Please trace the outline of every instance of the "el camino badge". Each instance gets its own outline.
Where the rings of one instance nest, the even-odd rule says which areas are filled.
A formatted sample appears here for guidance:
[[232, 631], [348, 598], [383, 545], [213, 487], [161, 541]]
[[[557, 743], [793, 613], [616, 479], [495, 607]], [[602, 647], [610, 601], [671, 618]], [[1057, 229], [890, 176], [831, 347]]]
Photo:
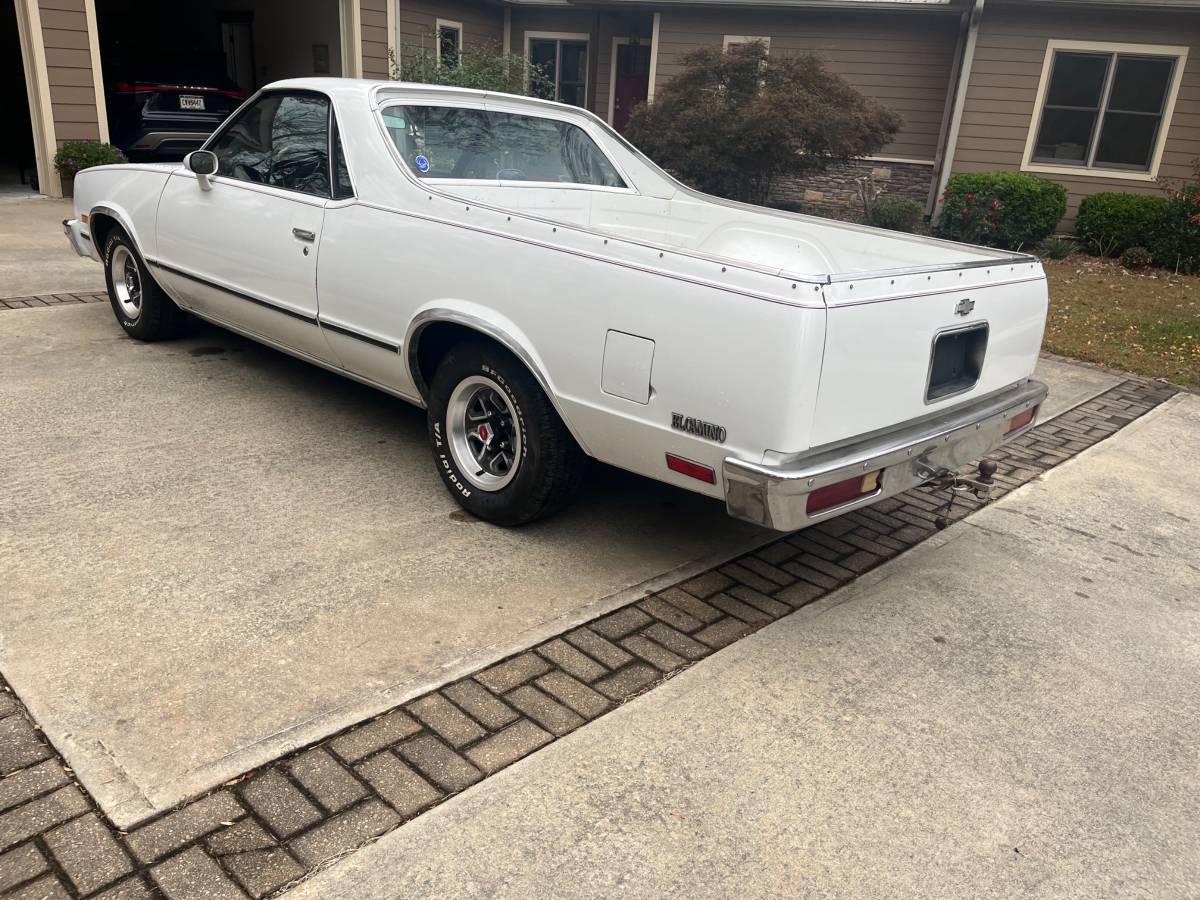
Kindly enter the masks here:
[[725, 441], [727, 433], [724, 427], [690, 417], [685, 417], [683, 414], [672, 412], [671, 428], [720, 443]]
[[957, 315], [964, 316], [968, 315], [975, 307], [975, 302], [968, 298], [962, 298], [957, 304], [955, 308], [955, 312]]

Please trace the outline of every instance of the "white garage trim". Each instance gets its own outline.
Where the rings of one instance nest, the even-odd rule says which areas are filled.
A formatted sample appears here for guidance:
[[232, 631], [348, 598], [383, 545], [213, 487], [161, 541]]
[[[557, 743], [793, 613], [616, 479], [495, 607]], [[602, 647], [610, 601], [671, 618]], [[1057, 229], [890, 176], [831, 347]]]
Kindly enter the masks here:
[[386, 5], [389, 63], [389, 79], [391, 75], [390, 66], [393, 59], [398, 68], [400, 60], [399, 56], [400, 46], [397, 38], [398, 20], [398, 0], [387, 0]]
[[98, 40], [98, 31], [95, 0], [84, 0], [85, 11], [88, 31], [89, 49], [91, 64], [99, 133], [101, 142], [108, 143], [110, 139], [101, 61]]
[[351, 78], [361, 78], [363, 71], [361, 16], [360, 0], [339, 0], [340, 15], [343, 76]]
[[52, 107], [47, 74], [47, 67], [38, 0], [16, 0], [16, 13], [30, 109], [40, 192], [56, 197], [62, 195], [61, 181], [53, 166], [53, 157], [57, 147]]

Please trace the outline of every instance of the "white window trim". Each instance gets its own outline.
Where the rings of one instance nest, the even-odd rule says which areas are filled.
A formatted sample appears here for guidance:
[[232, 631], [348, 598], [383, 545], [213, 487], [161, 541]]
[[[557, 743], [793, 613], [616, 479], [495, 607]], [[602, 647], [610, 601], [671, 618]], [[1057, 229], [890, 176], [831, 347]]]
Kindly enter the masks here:
[[[1047, 46], [1021, 167], [1023, 171], [1056, 175], [1152, 182], [1157, 179], [1189, 51], [1187, 46], [1179, 46], [1121, 43], [1103, 43], [1063, 40], [1049, 40]], [[1173, 56], [1177, 59], [1163, 112], [1163, 116], [1148, 172], [1078, 166], [1060, 166], [1032, 161], [1055, 55], [1057, 50], [1111, 53], [1126, 53], [1159, 56]]]
[[463, 26], [461, 22], [445, 19], [437, 18], [435, 28], [435, 51], [437, 63], [440, 67], [442, 61], [441, 56], [441, 32], [443, 28], [457, 31], [458, 35], [458, 47], [460, 58], [463, 50], [463, 43], [464, 39]]
[[610, 63], [607, 116], [606, 121], [612, 127], [614, 120], [615, 84], [618, 68], [618, 50], [619, 46], [629, 45], [630, 41], [629, 37], [619, 37], [613, 36]]
[[728, 52], [730, 45], [735, 44], [737, 45], [750, 43], [756, 41], [763, 42], [769, 55], [771, 38], [767, 36], [724, 35], [723, 38], [723, 52]]
[[[590, 44], [590, 35], [586, 33], [577, 33], [534, 31], [526, 31], [524, 35], [524, 56], [526, 61], [530, 61], [531, 44], [533, 40], [546, 40], [583, 42], [586, 46], [587, 60], [588, 64], [585, 68], [584, 91], [584, 106], [578, 107], [586, 110], [587, 98], [590, 86], [590, 63], [593, 50]], [[561, 78], [561, 44], [556, 51], [556, 69], [555, 102], [562, 102], [557, 100], [558, 89]]]

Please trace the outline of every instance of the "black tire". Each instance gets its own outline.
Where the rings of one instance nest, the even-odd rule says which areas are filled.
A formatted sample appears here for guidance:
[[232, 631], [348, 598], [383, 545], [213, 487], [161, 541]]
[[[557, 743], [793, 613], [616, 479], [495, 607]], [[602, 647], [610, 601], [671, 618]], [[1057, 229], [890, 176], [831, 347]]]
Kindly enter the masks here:
[[[539, 385], [522, 363], [498, 345], [482, 340], [462, 342], [451, 349], [439, 364], [431, 383], [428, 410], [428, 430], [436, 466], [446, 487], [464, 509], [483, 520], [502, 526], [518, 526], [552, 514], [566, 506], [577, 492], [588, 461]], [[481, 468], [473, 473], [464, 472], [459, 460], [471, 449], [456, 439], [449, 416], [452, 398], [465, 411], [464, 399], [473, 390], [489, 399], [501, 431], [490, 436], [506, 436], [497, 446], [509, 445], [513, 457], [506, 483], [484, 487], [477, 482], [480, 477], [497, 478]], [[494, 395], [502, 392], [499, 412]], [[471, 440], [480, 441], [472, 426]], [[461, 424], [456, 433], [465, 437]]]
[[[133, 242], [121, 227], [114, 227], [106, 240], [104, 250], [104, 266], [106, 283], [112, 309], [121, 326], [130, 336], [143, 341], [156, 341], [178, 337], [186, 332], [189, 321], [187, 314], [178, 307], [151, 276], [145, 263]], [[133, 267], [136, 289], [126, 280], [130, 265]], [[114, 271], [114, 265], [122, 271]], [[131, 301], [136, 294], [136, 303]]]

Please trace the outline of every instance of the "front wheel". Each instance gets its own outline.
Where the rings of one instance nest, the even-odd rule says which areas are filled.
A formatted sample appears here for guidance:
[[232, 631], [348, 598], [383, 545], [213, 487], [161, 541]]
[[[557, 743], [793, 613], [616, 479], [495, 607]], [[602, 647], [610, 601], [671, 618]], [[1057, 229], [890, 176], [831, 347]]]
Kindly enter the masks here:
[[440, 364], [431, 383], [428, 416], [429, 437], [440, 476], [460, 505], [475, 516], [498, 525], [520, 525], [554, 513], [569, 503], [581, 482], [587, 460], [533, 376], [513, 355], [490, 343], [471, 341], [453, 347]]
[[187, 316], [170, 298], [148, 273], [144, 261], [125, 232], [119, 227], [113, 229], [105, 244], [104, 263], [107, 289], [113, 311], [122, 328], [132, 337], [146, 341], [162, 340], [178, 336], [186, 330]]

